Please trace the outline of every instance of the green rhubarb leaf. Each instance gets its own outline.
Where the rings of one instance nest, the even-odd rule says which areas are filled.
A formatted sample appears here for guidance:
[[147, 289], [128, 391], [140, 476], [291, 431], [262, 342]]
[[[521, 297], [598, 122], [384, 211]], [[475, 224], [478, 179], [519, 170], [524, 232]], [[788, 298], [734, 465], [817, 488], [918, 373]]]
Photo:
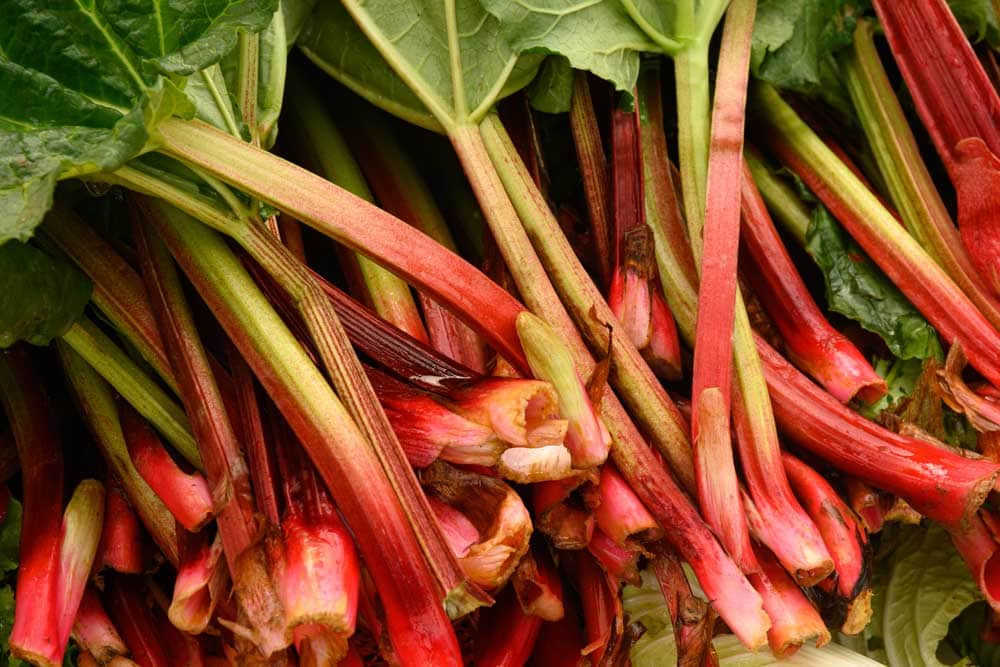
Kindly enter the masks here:
[[620, 91], [631, 94], [638, 76], [640, 51], [659, 51], [658, 46], [638, 27], [619, 3], [607, 1], [579, 0], [537, 0], [527, 3], [516, 0], [482, 0], [484, 7], [501, 21], [503, 35], [515, 51], [522, 53], [536, 52], [558, 54], [565, 57], [573, 68], [588, 71], [610, 82]]
[[11, 0], [5, 2], [0, 25], [0, 136], [0, 244], [11, 239], [26, 240], [51, 204], [53, 188], [59, 179], [116, 168], [146, 147], [158, 121], [172, 114], [185, 115], [191, 110], [179, 88], [184, 77], [218, 60], [236, 44], [237, 29], [253, 31], [263, 28], [276, 8], [276, 0], [105, 0], [86, 2], [75, 0]]
[[[343, 4], [351, 18], [332, 3], [321, 3], [300, 37], [300, 43], [307, 54], [328, 72], [377, 105], [414, 123], [430, 127], [427, 111], [445, 132], [460, 125], [478, 123], [499, 99], [524, 87], [534, 76], [542, 59], [541, 55], [521, 57], [504, 38], [500, 21], [485, 10], [478, 0], [457, 0], [448, 4], [426, 0], [371, 0], [367, 2], [344, 0]], [[365, 35], [372, 46], [367, 48], [362, 45]]]
[[885, 569], [889, 572], [884, 587], [873, 596], [874, 617], [872, 635], [881, 638], [888, 663], [896, 667], [944, 667], [938, 656], [939, 645], [948, 633], [949, 625], [962, 611], [982, 597], [964, 562], [953, 546], [945, 530], [934, 524], [925, 525], [900, 528], [900, 543], [893, 551]]
[[536, 110], [546, 113], [565, 113], [569, 111], [571, 103], [574, 73], [569, 60], [562, 56], [549, 56], [544, 62], [538, 74], [528, 87], [527, 92], [531, 106]]
[[18, 241], [10, 241], [0, 246], [0, 302], [0, 348], [5, 348], [19, 341], [26, 341], [38, 345], [46, 345], [54, 338], [64, 333], [81, 315], [90, 297], [91, 284], [78, 270], [66, 261], [53, 257], [34, 247]]
[[850, 45], [856, 22], [853, 13], [844, 11], [845, 7], [857, 4], [847, 0], [760, 0], [755, 19], [752, 47], [751, 68], [754, 75], [778, 88], [810, 95], [817, 95], [837, 108], [844, 110], [850, 110], [849, 97], [836, 72], [834, 57], [837, 52]]
[[826, 295], [830, 309], [856, 321], [865, 329], [879, 335], [885, 342], [892, 354], [902, 359], [921, 359], [933, 356], [942, 360], [942, 351], [936, 332], [899, 290], [874, 264], [863, 251], [844, 231], [824, 207], [816, 206], [807, 233], [807, 250], [822, 270], [826, 286]]

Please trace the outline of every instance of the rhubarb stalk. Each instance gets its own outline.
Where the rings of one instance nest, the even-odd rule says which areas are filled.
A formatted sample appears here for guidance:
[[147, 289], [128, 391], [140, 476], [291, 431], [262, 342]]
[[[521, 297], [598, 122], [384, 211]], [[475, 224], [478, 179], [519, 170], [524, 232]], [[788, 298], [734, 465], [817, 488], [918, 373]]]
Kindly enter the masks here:
[[249, 550], [257, 549], [254, 516], [256, 511], [249, 473], [205, 350], [201, 341], [176, 268], [164, 244], [153, 235], [149, 224], [143, 221], [145, 211], [134, 205], [132, 210], [134, 234], [146, 287], [158, 319], [166, 348], [189, 414], [193, 415], [192, 428], [198, 436], [198, 443], [217, 505], [217, 520], [223, 549], [238, 603], [252, 626], [252, 641], [266, 657], [288, 646], [281, 606], [267, 571], [260, 565], [262, 559], [247, 555]]
[[33, 366], [27, 347], [19, 346], [0, 352], [0, 398], [17, 445], [23, 483], [23, 513], [14, 621], [10, 639], [11, 650], [14, 655], [41, 665], [60, 665], [65, 648], [65, 640], [60, 641], [60, 553], [62, 537], [63, 454], [51, 424], [49, 403], [44, 387]]
[[742, 224], [744, 244], [753, 262], [746, 274], [754, 290], [781, 334], [792, 360], [819, 382], [838, 400], [848, 402], [857, 394], [865, 403], [872, 403], [888, 391], [886, 384], [860, 352], [848, 339], [830, 325], [808, 291], [775, 229], [749, 169], [743, 167]]
[[945, 0], [925, 0], [900, 4], [881, 0], [874, 5], [895, 59], [919, 114], [948, 172], [958, 197], [958, 224], [965, 247], [984, 281], [992, 287], [995, 295], [1000, 294], [1000, 267], [997, 260], [1000, 241], [993, 219], [996, 202], [994, 190], [1000, 178], [1000, 97]]
[[402, 508], [374, 452], [314, 364], [265, 299], [237, 259], [219, 236], [175, 211], [161, 206], [150, 220], [264, 386], [312, 458], [359, 545], [365, 565], [372, 574], [382, 598], [392, 641], [398, 655], [407, 664], [460, 664], [457, 644], [418, 544]]
[[871, 192], [778, 95], [770, 85], [758, 82], [754, 93], [755, 109], [772, 147], [783, 161], [796, 171], [814, 193], [835, 215], [868, 254], [949, 343], [960, 342], [974, 367], [994, 384], [1000, 384], [1000, 335], [944, 271], [899, 224]]
[[631, 111], [617, 109], [612, 112], [612, 208], [616, 242], [614, 271], [607, 303], [623, 327], [623, 331], [658, 375], [667, 380], [678, 380], [682, 374], [679, 343], [673, 317], [659, 289], [653, 254], [653, 237], [646, 224], [642, 164], [640, 153], [639, 109]]
[[696, 260], [700, 260], [700, 282], [694, 354], [691, 431], [699, 503], [703, 515], [737, 563], [748, 573], [756, 570], [736, 476], [730, 432], [733, 369], [733, 332], [736, 308], [743, 308], [736, 298], [740, 208], [741, 161], [747, 81], [749, 74], [750, 41], [756, 0], [737, 0], [730, 5], [724, 29], [713, 111], [706, 191], [707, 202], [702, 240], [692, 243]]
[[[844, 61], [845, 82], [861, 124], [870, 143], [881, 174], [894, 204], [910, 232], [933, 257], [976, 305], [993, 326], [1000, 328], [1000, 304], [990, 292], [990, 288], [974, 266], [950, 215], [931, 177], [875, 47], [873, 31], [875, 27], [870, 21], [860, 21], [854, 31], [853, 46]], [[953, 98], [949, 84], [949, 100]]]
[[186, 530], [197, 533], [213, 516], [213, 499], [207, 482], [199, 472], [187, 473], [180, 468], [155, 434], [129, 406], [120, 403], [119, 410], [123, 434], [128, 447], [128, 452], [136, 471], [157, 495], [171, 513]]
[[104, 525], [102, 531], [99, 561], [100, 565], [122, 573], [137, 574], [142, 572], [146, 555], [145, 537], [138, 519], [130, 506], [118, 481], [108, 485], [104, 518]]
[[[357, 163], [349, 150], [346, 142], [317, 95], [307, 81], [293, 69], [287, 81], [287, 92], [296, 102], [285, 109], [287, 120], [282, 137], [302, 163], [364, 200], [372, 202], [374, 198]], [[342, 260], [356, 264], [363, 281], [365, 296], [379, 315], [423, 342], [427, 342], [427, 334], [408, 285], [402, 280], [366, 257], [356, 254], [352, 257], [342, 255]]]
[[569, 120], [591, 226], [599, 275], [602, 286], [608, 286], [611, 281], [611, 245], [610, 222], [611, 214], [608, 209], [610, 205], [608, 167], [586, 72], [577, 70], [574, 74]]

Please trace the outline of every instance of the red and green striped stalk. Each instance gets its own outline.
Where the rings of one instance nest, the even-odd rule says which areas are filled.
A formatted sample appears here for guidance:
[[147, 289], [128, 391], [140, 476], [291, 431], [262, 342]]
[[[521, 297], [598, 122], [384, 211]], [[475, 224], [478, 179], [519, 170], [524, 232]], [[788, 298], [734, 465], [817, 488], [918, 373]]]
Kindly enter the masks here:
[[252, 641], [265, 657], [285, 648], [288, 644], [281, 605], [269, 572], [262, 565], [262, 558], [252, 557], [250, 552], [261, 549], [256, 539], [255, 505], [249, 472], [212, 370], [208, 355], [202, 343], [176, 267], [165, 245], [152, 233], [156, 213], [139, 202], [132, 202], [133, 231], [145, 283], [188, 414], [192, 415], [192, 429], [196, 433], [207, 477], [213, 491], [212, 497], [220, 499], [216, 515], [223, 549], [238, 604], [252, 625]]
[[[282, 140], [298, 158], [297, 162], [315, 171], [364, 200], [374, 202], [374, 197], [354, 157], [317, 93], [295, 69], [290, 69], [287, 83], [287, 94], [296, 101], [285, 108], [286, 121], [283, 125]], [[380, 316], [419, 340], [427, 342], [427, 333], [409, 286], [400, 278], [365, 256], [341, 253], [341, 264], [356, 269], [361, 280], [358, 286], [364, 298]]]
[[1000, 328], [1000, 303], [992, 292], [990, 285], [974, 266], [950, 215], [931, 177], [876, 49], [874, 38], [875, 25], [869, 21], [860, 21], [854, 31], [853, 48], [846, 54], [843, 67], [845, 82], [861, 125], [870, 144], [888, 193], [910, 232], [977, 306], [994, 327]]
[[899, 224], [871, 192], [800, 118], [771, 86], [758, 82], [754, 91], [754, 108], [770, 147], [784, 163], [794, 170], [846, 228], [868, 254], [949, 343], [960, 342], [972, 365], [992, 383], [1000, 385], [1000, 334], [944, 271]]
[[268, 303], [240, 263], [218, 235], [175, 210], [149, 202], [150, 219], [169, 248], [303, 444], [331, 492], [357, 542], [365, 564], [374, 579], [383, 602], [393, 646], [405, 664], [460, 664], [457, 642], [440, 602], [438, 587], [427, 566], [413, 530], [377, 456], [324, 378]]
[[984, 281], [992, 288], [995, 296], [1000, 294], [1000, 238], [994, 220], [997, 202], [996, 189], [1000, 179], [1000, 97], [945, 0], [922, 0], [904, 3], [880, 1], [874, 5], [892, 52], [918, 112], [948, 172], [958, 197], [958, 224], [965, 247]]
[[[381, 208], [409, 223], [452, 252], [457, 252], [457, 247], [445, 220], [424, 180], [420, 176], [415, 164], [377, 113], [355, 106], [345, 121], [351, 129], [348, 139]], [[440, 303], [420, 292], [419, 297], [426, 327], [428, 341], [432, 347], [448, 357], [478, 372], [485, 372], [487, 359], [483, 342], [480, 337]]]

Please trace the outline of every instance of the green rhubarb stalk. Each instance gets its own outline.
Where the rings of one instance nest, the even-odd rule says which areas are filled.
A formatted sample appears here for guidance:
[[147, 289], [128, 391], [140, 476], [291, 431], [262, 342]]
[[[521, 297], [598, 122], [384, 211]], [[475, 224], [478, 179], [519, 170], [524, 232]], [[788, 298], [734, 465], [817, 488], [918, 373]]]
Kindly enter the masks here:
[[436, 584], [422, 554], [419, 542], [374, 450], [312, 360], [268, 302], [241, 263], [219, 235], [170, 206], [153, 200], [146, 203], [148, 218], [277, 405], [317, 467], [355, 538], [381, 599], [395, 652], [404, 664], [461, 664], [457, 642], [440, 600]]
[[[366, 201], [373, 202], [374, 197], [357, 162], [319, 97], [302, 75], [293, 70], [289, 74], [287, 85], [289, 97], [296, 101], [285, 110], [286, 120], [282, 137], [301, 163]], [[356, 265], [364, 287], [364, 296], [378, 315], [422, 342], [427, 342], [427, 333], [409, 287], [406, 282], [370, 259], [359, 254], [354, 254]]]
[[[571, 309], [578, 325], [596, 354], [606, 354], [610, 343], [611, 355], [611, 381], [644, 430], [667, 458], [672, 468], [687, 488], [693, 489], [692, 463], [684, 424], [677, 409], [634, 346], [625, 336], [609, 334], [608, 326], [617, 331], [620, 326], [600, 292], [577, 258], [548, 206], [517, 153], [498, 116], [490, 113], [479, 128], [493, 164], [488, 167], [498, 173], [520, 217], [520, 223], [546, 265], [538, 270], [549, 285], [545, 270], [549, 272]], [[565, 340], [580, 339], [571, 322], [556, 328]], [[554, 324], [552, 317], [547, 315], [548, 324]]]
[[811, 217], [810, 212], [788, 183], [773, 174], [756, 149], [748, 147], [744, 153], [744, 158], [756, 185], [770, 212], [803, 249], [807, 244], [807, 235]]
[[94, 438], [108, 467], [121, 484], [131, 506], [136, 512], [159, 549], [171, 564], [176, 566], [179, 559], [175, 520], [163, 502], [139, 474], [131, 460], [123, 433], [114, 396], [109, 385], [86, 361], [64, 342], [58, 341], [57, 346], [63, 368], [80, 408], [81, 413]]
[[1000, 303], [993, 297], [969, 258], [957, 229], [926, 167], [914, 137], [877, 52], [873, 37], [875, 26], [871, 21], [860, 21], [854, 31], [853, 48], [848, 51], [843, 63], [846, 84], [859, 120], [865, 132], [891, 199], [911, 234], [959, 286], [995, 328], [1000, 328]]
[[199, 470], [203, 469], [197, 444], [191, 432], [189, 420], [181, 407], [92, 321], [85, 317], [79, 320], [62, 336], [62, 340], [93, 367], [109, 384], [164, 436], [184, 458]]

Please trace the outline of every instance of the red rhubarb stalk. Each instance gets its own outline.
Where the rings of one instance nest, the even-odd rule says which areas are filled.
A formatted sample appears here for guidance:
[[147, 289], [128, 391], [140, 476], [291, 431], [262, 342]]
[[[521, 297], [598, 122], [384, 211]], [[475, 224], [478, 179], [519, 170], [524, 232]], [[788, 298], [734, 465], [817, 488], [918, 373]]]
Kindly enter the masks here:
[[757, 549], [758, 561], [761, 566], [761, 571], [750, 575], [750, 580], [763, 597], [765, 609], [772, 621], [772, 626], [768, 634], [768, 640], [772, 651], [777, 658], [790, 657], [800, 646], [814, 639], [817, 646], [822, 646], [830, 641], [830, 633], [819, 614], [800, 589], [774, 557], [762, 549]]
[[864, 529], [867, 534], [873, 534], [878, 532], [883, 528], [884, 520], [882, 502], [879, 492], [863, 482], [853, 477], [848, 477], [845, 481], [847, 496], [851, 509], [860, 520]]
[[360, 548], [366, 568], [371, 572], [385, 607], [388, 627], [397, 654], [407, 664], [460, 664], [457, 643], [411, 527], [376, 455], [323, 377], [220, 237], [170, 208], [160, 207], [153, 217], [157, 230], [289, 423], [319, 471]]
[[725, 547], [744, 571], [753, 572], [756, 568], [738, 487], [730, 435], [733, 368], [733, 331], [735, 319], [740, 212], [741, 161], [751, 34], [756, 3], [752, 0], [736, 0], [729, 8], [723, 34], [713, 111], [706, 191], [705, 219], [702, 243], [694, 244], [696, 259], [700, 259], [700, 281], [694, 353], [691, 430], [699, 501], [702, 513]]
[[142, 572], [146, 557], [146, 539], [138, 519], [129, 504], [122, 489], [116, 481], [108, 485], [99, 555], [98, 559], [101, 565], [122, 573], [137, 574]]
[[837, 591], [843, 598], [852, 599], [860, 592], [859, 587], [865, 584], [866, 566], [863, 548], [867, 541], [867, 536], [855, 519], [852, 511], [825, 479], [807, 464], [785, 452], [783, 460], [789, 479], [802, 503], [819, 528], [834, 560], [837, 576]]
[[966, 563], [977, 585], [991, 607], [996, 610], [1000, 610], [1000, 554], [996, 537], [989, 529], [981, 516], [975, 516], [967, 526], [952, 526], [948, 528], [952, 541]]
[[984, 460], [970, 459], [926, 441], [891, 432], [853, 412], [805, 377], [758, 336], [757, 349], [764, 367], [776, 419], [784, 432], [790, 439], [840, 470], [876, 487], [903, 498], [924, 515], [944, 523], [954, 523], [971, 517], [980, 506], [1000, 471], [1000, 466]]
[[596, 523], [604, 533], [619, 545], [624, 544], [630, 538], [636, 538], [645, 541], [653, 541], [662, 536], [663, 531], [627, 483], [612, 465], [607, 465], [602, 468], [599, 486], [600, 503], [595, 512]]
[[197, 532], [213, 517], [213, 501], [207, 482], [199, 472], [187, 473], [180, 468], [154, 432], [134, 410], [123, 402], [119, 402], [119, 410], [123, 433], [128, 446], [129, 454], [137, 472], [159, 497], [181, 525], [188, 531]]
[[623, 641], [624, 629], [624, 619], [621, 599], [618, 592], [618, 582], [601, 568], [589, 553], [582, 551], [575, 551], [563, 555], [562, 559], [580, 598], [583, 615], [585, 632], [588, 642], [582, 653], [590, 657], [594, 665], [613, 664], [617, 656], [629, 650]]
[[959, 340], [973, 366], [994, 384], [1000, 384], [1000, 335], [944, 271], [897, 222], [872, 193], [825, 145], [781, 98], [771, 86], [758, 82], [755, 89], [755, 105], [770, 144], [784, 163], [793, 169], [824, 204], [828, 207], [868, 254], [950, 344]]
[[865, 403], [872, 403], [888, 391], [886, 384], [852, 342], [830, 325], [816, 304], [800, 276], [780, 238], [748, 168], [744, 165], [742, 187], [742, 220], [743, 242], [754, 264], [746, 273], [748, 280], [781, 334], [792, 360], [827, 389], [834, 397], [846, 403], [857, 394]]
[[152, 612], [152, 601], [148, 599], [146, 592], [139, 588], [137, 579], [117, 574], [109, 580], [106, 587], [109, 613], [129, 649], [132, 658], [143, 667], [172, 667], [166, 651], [159, 638], [159, 628]]
[[589, 658], [581, 655], [585, 644], [579, 610], [576, 601], [571, 596], [566, 599], [566, 612], [562, 619], [556, 622], [547, 622], [543, 623], [536, 641], [534, 650], [528, 663], [532, 667], [590, 667], [592, 664]]
[[83, 593], [72, 631], [72, 636], [76, 642], [102, 665], [107, 664], [117, 656], [124, 656], [128, 654], [128, 649], [106, 612], [96, 591], [92, 586], [87, 586]]
[[622, 333], [628, 337], [658, 375], [667, 380], [679, 380], [682, 370], [676, 326], [660, 291], [656, 275], [652, 233], [646, 225], [642, 161], [640, 152], [639, 107], [632, 111], [617, 109], [612, 112], [612, 209], [615, 233], [615, 266], [608, 297], [608, 305], [623, 326]]
[[280, 578], [280, 588], [290, 628], [319, 624], [325, 631], [324, 635], [336, 644], [334, 661], [346, 654], [347, 639], [354, 633], [357, 612], [359, 583], [360, 578], [358, 558], [350, 536], [340, 519], [327, 489], [323, 486], [305, 453], [289, 432], [280, 428], [282, 436], [275, 442], [281, 472], [285, 511], [281, 525], [284, 550]]
[[474, 651], [476, 667], [518, 667], [525, 664], [534, 647], [543, 621], [539, 616], [529, 614], [523, 611], [512, 589], [508, 588], [499, 598], [496, 603], [482, 613]]
[[996, 209], [995, 185], [1000, 181], [1000, 97], [945, 0], [922, 0], [918, 2], [896, 3], [882, 1], [873, 3], [892, 51], [920, 117], [948, 171], [958, 196], [958, 222], [963, 242], [982, 277], [996, 293], [1000, 293], [1000, 266], [997, 259], [1000, 241], [991, 211]]
[[41, 665], [60, 665], [65, 648], [65, 641], [60, 642], [60, 551], [62, 540], [63, 455], [51, 423], [51, 410], [44, 387], [33, 366], [27, 347], [17, 346], [0, 352], [0, 397], [18, 449], [24, 493], [14, 623], [10, 638], [10, 647], [14, 655]]
[[194, 635], [202, 633], [211, 619], [218, 601], [226, 595], [225, 588], [229, 582], [222, 552], [222, 543], [218, 536], [211, 540], [206, 531], [196, 534], [180, 534], [180, 561], [168, 613], [169, 621], [177, 628]]

